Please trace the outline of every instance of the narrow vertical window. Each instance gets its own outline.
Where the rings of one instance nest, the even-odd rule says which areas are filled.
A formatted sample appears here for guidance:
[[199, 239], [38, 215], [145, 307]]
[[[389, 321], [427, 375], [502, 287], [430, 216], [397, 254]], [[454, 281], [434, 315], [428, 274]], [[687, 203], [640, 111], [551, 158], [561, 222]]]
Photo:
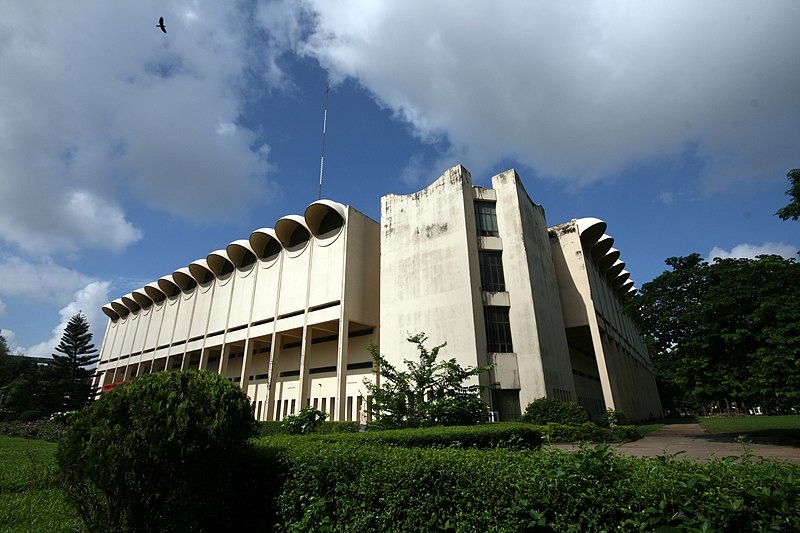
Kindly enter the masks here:
[[497, 251], [479, 251], [479, 260], [481, 284], [481, 289], [484, 291], [497, 292], [506, 291], [505, 284], [501, 252]]
[[494, 202], [476, 201], [474, 205], [475, 218], [476, 228], [478, 236], [499, 236], [496, 212], [496, 206]]
[[509, 316], [509, 308], [505, 307], [500, 307], [488, 306], [484, 308], [486, 329], [487, 345], [487, 351], [491, 353], [508, 353], [513, 352], [513, 348]]

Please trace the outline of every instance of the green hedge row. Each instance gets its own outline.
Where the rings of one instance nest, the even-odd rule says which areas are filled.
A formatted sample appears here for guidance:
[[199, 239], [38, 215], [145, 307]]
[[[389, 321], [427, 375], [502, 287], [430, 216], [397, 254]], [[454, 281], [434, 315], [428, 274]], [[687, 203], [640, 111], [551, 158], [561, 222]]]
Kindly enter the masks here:
[[66, 423], [50, 420], [36, 420], [27, 422], [19, 421], [0, 421], [0, 435], [37, 439], [52, 442], [57, 442], [66, 434], [68, 427]]
[[538, 447], [541, 443], [541, 436], [538, 428], [529, 424], [517, 423], [507, 423], [503, 424], [485, 424], [473, 426], [444, 426], [364, 432], [360, 433], [333, 433], [308, 435], [309, 439], [328, 443], [341, 442], [412, 448], [474, 448], [483, 449], [501, 447], [518, 449]]
[[792, 531], [800, 522], [800, 468], [794, 465], [765, 462], [736, 462], [729, 460], [700, 463], [662, 458], [626, 458], [601, 445], [572, 453], [553, 449], [520, 451], [500, 450], [407, 448], [380, 446], [365, 446], [352, 442], [321, 443], [311, 439], [265, 438], [258, 445], [277, 450], [289, 472], [276, 501], [278, 531], [513, 531], [540, 530], [573, 531], [679, 529], [757, 531], [761, 530]]
[[590, 442], [595, 443], [628, 442], [641, 438], [641, 434], [636, 426], [617, 426], [610, 428], [601, 427], [590, 422], [577, 425], [548, 424], [540, 426], [536, 426], [542, 434], [543, 443], [571, 443]]
[[[317, 432], [320, 433], [353, 433], [358, 432], [360, 428], [358, 422], [350, 421], [324, 421], [321, 425]], [[260, 421], [258, 424], [258, 435], [262, 436], [289, 434], [282, 421]]]

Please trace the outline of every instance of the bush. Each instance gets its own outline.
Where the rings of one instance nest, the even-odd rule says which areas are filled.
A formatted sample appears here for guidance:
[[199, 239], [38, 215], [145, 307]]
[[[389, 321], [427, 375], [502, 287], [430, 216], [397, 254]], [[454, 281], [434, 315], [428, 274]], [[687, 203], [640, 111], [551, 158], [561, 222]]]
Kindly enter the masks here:
[[66, 434], [68, 426], [66, 424], [52, 420], [40, 420], [30, 422], [12, 421], [0, 422], [0, 435], [19, 437], [43, 440], [51, 442], [57, 442]]
[[161, 372], [140, 377], [131, 383], [115, 388], [75, 416], [65, 439], [58, 445], [57, 458], [67, 499], [74, 505], [90, 531], [158, 531], [212, 529], [248, 513], [229, 510], [245, 500], [241, 480], [253, 475], [247, 472], [246, 440], [256, 431], [249, 402], [239, 387], [217, 374], [201, 371]]
[[651, 531], [655, 530], [724, 531], [795, 531], [800, 520], [800, 469], [795, 465], [770, 462], [753, 463], [718, 460], [706, 463], [660, 458], [627, 458], [613, 452], [606, 444], [573, 452], [549, 449], [520, 452], [499, 449], [487, 450], [427, 449], [362, 445], [345, 441], [324, 445], [316, 438], [286, 438], [279, 445], [289, 466], [289, 476], [278, 499], [278, 531]]
[[609, 409], [601, 415], [600, 420], [600, 425], [604, 427], [609, 427], [611, 428], [624, 425], [626, 418], [623, 412]]
[[579, 425], [589, 421], [589, 417], [585, 410], [579, 405], [573, 402], [567, 402], [554, 398], [540, 398], [530, 403], [526, 408], [525, 412], [519, 421], [541, 425], [552, 423], [567, 425]]
[[308, 434], [316, 431], [326, 419], [328, 414], [310, 406], [306, 406], [300, 410], [297, 415], [289, 415], [282, 421], [282, 426], [288, 434]]
[[504, 423], [472, 426], [457, 426], [398, 429], [360, 433], [340, 433], [314, 436], [315, 440], [328, 443], [343, 442], [411, 448], [474, 448], [479, 449], [502, 448], [535, 448], [541, 445], [541, 435], [539, 429], [528, 424]]
[[43, 416], [41, 412], [36, 410], [26, 410], [19, 415], [18, 419], [23, 422], [30, 422], [42, 419]]

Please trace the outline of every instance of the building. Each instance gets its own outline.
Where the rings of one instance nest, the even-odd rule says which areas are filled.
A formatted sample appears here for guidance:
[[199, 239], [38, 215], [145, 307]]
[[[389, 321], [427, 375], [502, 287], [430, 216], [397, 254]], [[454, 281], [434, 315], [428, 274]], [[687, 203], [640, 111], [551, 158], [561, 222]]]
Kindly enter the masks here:
[[494, 176], [491, 188], [473, 187], [469, 171], [456, 165], [423, 191], [403, 196], [389, 195], [382, 198], [380, 225], [351, 207], [325, 200], [311, 204], [302, 216], [292, 215], [279, 219], [273, 228], [255, 230], [247, 240], [240, 240], [102, 307], [110, 319], [101, 350], [97, 381], [105, 390], [144, 373], [172, 369], [203, 368], [219, 372], [242, 386], [252, 400], [257, 419], [280, 419], [311, 403], [337, 420], [359, 420], [365, 406], [363, 379], [374, 379], [368, 345], [374, 342], [386, 358], [398, 364], [414, 355], [406, 337], [424, 330], [432, 343], [449, 342], [441, 354], [466, 366], [494, 364], [492, 372], [480, 376], [486, 398], [500, 419], [515, 419], [530, 401], [546, 396], [576, 401], [596, 416], [608, 408], [624, 411], [632, 420], [661, 417], [661, 409], [645, 346], [633, 322], [621, 310], [621, 303], [633, 285], [600, 219], [578, 219], [548, 229], [543, 208], [530, 200], [514, 170]]

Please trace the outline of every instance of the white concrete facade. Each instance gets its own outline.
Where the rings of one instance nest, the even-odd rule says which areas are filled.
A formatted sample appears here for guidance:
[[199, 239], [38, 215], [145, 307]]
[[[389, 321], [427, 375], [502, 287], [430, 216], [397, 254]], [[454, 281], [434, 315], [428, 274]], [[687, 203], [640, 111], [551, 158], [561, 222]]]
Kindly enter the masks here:
[[289, 215], [276, 222], [275, 227], [255, 230], [247, 240], [239, 240], [104, 306], [109, 319], [96, 382], [107, 389], [147, 372], [194, 368], [211, 369], [240, 384], [250, 397], [258, 420], [279, 420], [309, 404], [328, 412], [332, 420], [359, 420], [365, 403], [363, 379], [373, 379], [369, 343], [379, 344], [381, 353], [399, 366], [415, 355], [407, 336], [425, 331], [431, 345], [448, 342], [441, 355], [468, 366], [493, 363], [493, 370], [479, 378], [486, 389], [484, 397], [502, 419], [515, 419], [532, 400], [545, 396], [577, 401], [595, 415], [608, 408], [623, 410], [633, 420], [662, 415], [646, 351], [634, 324], [621, 311], [621, 300], [632, 286], [623, 272], [602, 221], [585, 218], [548, 229], [543, 208], [531, 201], [513, 169], [493, 177], [492, 188], [473, 187], [469, 172], [460, 165], [450, 169], [430, 186], [412, 195], [382, 197], [380, 224], [350, 207], [324, 200], [310, 204], [303, 216]]
[[109, 318], [98, 367], [97, 385], [106, 389], [144, 373], [166, 370], [199, 368], [216, 371], [241, 385], [251, 399], [257, 420], [281, 419], [309, 403], [329, 413], [331, 420], [358, 420], [365, 401], [363, 378], [372, 379], [372, 363], [367, 348], [370, 342], [378, 343], [379, 225], [349, 206], [323, 200], [309, 205], [304, 216], [290, 215], [279, 219], [273, 228], [256, 229], [247, 240], [238, 240], [211, 254], [103, 307]]

